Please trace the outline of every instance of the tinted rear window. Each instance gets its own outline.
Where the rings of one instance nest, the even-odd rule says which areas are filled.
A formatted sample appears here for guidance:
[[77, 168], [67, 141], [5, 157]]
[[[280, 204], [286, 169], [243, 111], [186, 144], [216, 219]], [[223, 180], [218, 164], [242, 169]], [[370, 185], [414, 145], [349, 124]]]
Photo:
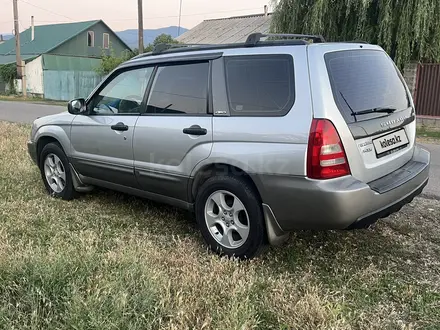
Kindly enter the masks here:
[[295, 96], [293, 59], [290, 55], [256, 55], [252, 56], [247, 56], [227, 57], [225, 61], [227, 86], [230, 110], [232, 115], [254, 116], [281, 116], [286, 114], [293, 105]]
[[[385, 53], [381, 51], [367, 50], [354, 50], [352, 51], [344, 51], [329, 53], [325, 55], [326, 64], [332, 87], [335, 100], [342, 114], [347, 122], [354, 122], [356, 117], [352, 116], [352, 111], [356, 112], [376, 108], [394, 108], [399, 111], [409, 108], [409, 102], [405, 88], [401, 79], [393, 63]], [[384, 113], [356, 116], [358, 121], [384, 116]]]

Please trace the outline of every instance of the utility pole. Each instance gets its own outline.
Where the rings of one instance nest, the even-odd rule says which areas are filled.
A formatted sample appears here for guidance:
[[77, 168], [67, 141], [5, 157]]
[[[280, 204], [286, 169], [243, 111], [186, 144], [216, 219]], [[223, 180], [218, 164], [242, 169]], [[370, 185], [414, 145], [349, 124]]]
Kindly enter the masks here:
[[177, 37], [181, 36], [180, 35], [181, 25], [181, 20], [182, 4], [182, 0], [180, 0], [179, 16], [178, 32]]
[[[138, 34], [139, 44], [138, 46], [139, 50], [139, 54], [143, 53], [144, 52], [144, 48], [143, 35], [144, 34], [143, 27], [143, 14], [142, 1], [144, 0], [138, 0]], [[13, 0], [15, 1], [17, 0]]]
[[19, 28], [18, 9], [18, 5], [17, 0], [13, 0], [13, 4], [14, 24], [14, 28], [16, 47], [16, 58], [17, 74], [19, 79], [22, 79], [22, 90], [23, 96], [26, 96], [26, 88], [25, 83], [24, 72], [23, 63], [21, 59], [20, 48], [20, 33]]

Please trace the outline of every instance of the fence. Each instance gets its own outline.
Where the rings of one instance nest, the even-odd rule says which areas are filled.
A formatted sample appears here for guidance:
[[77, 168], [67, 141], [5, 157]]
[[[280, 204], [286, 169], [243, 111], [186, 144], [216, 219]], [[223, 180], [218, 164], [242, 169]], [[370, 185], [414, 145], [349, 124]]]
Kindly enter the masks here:
[[86, 98], [90, 93], [102, 79], [99, 75], [94, 72], [86, 71], [66, 71], [44, 70], [44, 96], [48, 99], [68, 101], [72, 99], [81, 97]]
[[418, 64], [415, 98], [416, 111], [417, 115], [432, 116], [440, 116], [440, 64]]

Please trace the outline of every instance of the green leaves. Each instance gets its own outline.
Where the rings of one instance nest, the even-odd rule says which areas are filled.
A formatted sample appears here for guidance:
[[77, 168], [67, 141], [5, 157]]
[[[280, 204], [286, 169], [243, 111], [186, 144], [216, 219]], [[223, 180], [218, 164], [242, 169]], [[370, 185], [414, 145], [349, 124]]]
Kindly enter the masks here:
[[[106, 75], [115, 69], [116, 67], [135, 56], [139, 54], [138, 49], [134, 49], [132, 52], [126, 51], [119, 56], [116, 56], [112, 48], [109, 55], [103, 50], [101, 66], [97, 67], [95, 71], [102, 76]], [[153, 42], [153, 43], [144, 48], [144, 52], [151, 52], [157, 44], [177, 44], [178, 42], [169, 35], [165, 34], [160, 34], [162, 35], [157, 36]]]
[[145, 49], [145, 52], [148, 52], [153, 50], [155, 45], [162, 44], [176, 44], [180, 43], [176, 40], [170, 35], [162, 33], [158, 36], [157, 36], [153, 42], [153, 44], [149, 44]]
[[103, 53], [101, 63], [99, 67], [97, 67], [95, 71], [99, 74], [103, 76], [104, 76], [111, 72], [112, 71], [121, 64], [130, 59], [134, 56], [134, 53], [132, 52], [127, 51], [123, 52], [120, 56], [116, 56], [113, 49], [111, 49], [109, 55], [107, 55], [103, 50]]
[[14, 83], [14, 79], [17, 79], [17, 69], [16, 64], [6, 64], [4, 65], [0, 65], [0, 80], [4, 81], [5, 82], [9, 85], [9, 89], [11, 93], [14, 93], [15, 87]]
[[346, 0], [342, 1], [330, 0], [280, 0], [276, 7], [272, 22], [271, 30], [276, 33], [287, 33], [322, 34], [328, 41], [339, 41], [362, 40], [382, 46], [393, 58], [400, 68], [410, 61], [417, 61], [436, 62], [440, 61], [440, 5], [440, 1], [428, 0]]

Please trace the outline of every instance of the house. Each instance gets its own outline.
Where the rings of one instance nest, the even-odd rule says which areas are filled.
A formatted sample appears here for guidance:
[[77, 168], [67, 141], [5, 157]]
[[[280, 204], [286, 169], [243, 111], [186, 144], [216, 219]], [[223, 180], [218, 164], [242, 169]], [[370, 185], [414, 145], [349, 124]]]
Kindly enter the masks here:
[[[86, 97], [102, 78], [93, 70], [99, 66], [102, 54], [112, 52], [117, 55], [130, 49], [101, 19], [93, 21], [35, 26], [20, 33], [21, 57], [25, 62], [26, 88], [28, 94], [54, 100], [68, 100], [78, 97]], [[15, 63], [16, 59], [15, 46], [15, 37], [0, 44], [0, 65], [4, 64]]]
[[244, 42], [249, 34], [256, 33], [269, 33], [272, 14], [267, 12], [267, 6], [265, 6], [263, 14], [240, 16], [226, 18], [205, 20], [194, 28], [186, 32], [177, 38], [178, 41], [187, 44], [222, 44]]

